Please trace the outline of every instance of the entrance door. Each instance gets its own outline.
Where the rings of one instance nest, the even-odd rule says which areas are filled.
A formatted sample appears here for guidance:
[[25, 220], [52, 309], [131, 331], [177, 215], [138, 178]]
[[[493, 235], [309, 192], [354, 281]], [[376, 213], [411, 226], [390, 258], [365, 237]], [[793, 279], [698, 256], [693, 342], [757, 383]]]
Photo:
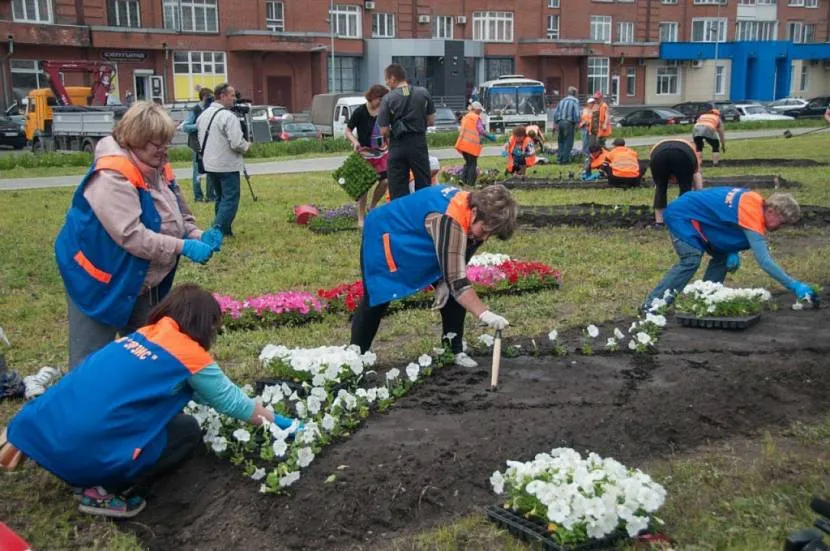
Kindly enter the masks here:
[[620, 75], [613, 75], [611, 78], [610, 103], [613, 105], [617, 105], [619, 101], [620, 79]]
[[267, 86], [268, 90], [267, 97], [267, 101], [269, 105], [285, 106], [290, 112], [294, 110], [292, 99], [292, 78], [285, 76], [267, 76]]
[[565, 95], [565, 91], [561, 87], [562, 80], [561, 77], [547, 77], [545, 80], [545, 94], [557, 97], [561, 97]]
[[144, 72], [134, 71], [134, 94], [135, 100], [142, 101], [147, 101], [151, 100], [151, 94], [150, 77], [153, 72]]

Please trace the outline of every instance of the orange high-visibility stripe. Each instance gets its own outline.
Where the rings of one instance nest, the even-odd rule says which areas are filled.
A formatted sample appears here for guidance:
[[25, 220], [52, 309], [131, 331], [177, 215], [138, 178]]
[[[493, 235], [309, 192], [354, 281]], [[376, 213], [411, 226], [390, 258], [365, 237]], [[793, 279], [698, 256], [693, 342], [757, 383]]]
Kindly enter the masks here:
[[703, 125], [709, 127], [714, 130], [716, 130], [720, 124], [720, 117], [713, 113], [706, 113], [699, 116], [696, 124]]
[[455, 144], [455, 149], [460, 152], [469, 154], [479, 157], [482, 149], [481, 141], [477, 126], [478, 121], [480, 117], [475, 113], [471, 112], [463, 117], [458, 138]]
[[764, 236], [766, 229], [764, 211], [764, 200], [762, 196], [756, 192], [744, 192], [739, 199], [738, 212], [738, 223], [741, 227], [758, 233]]
[[392, 254], [391, 247], [390, 233], [384, 233], [382, 237], [385, 257], [389, 271], [393, 273], [397, 271], [397, 267]]
[[469, 206], [469, 192], [459, 191], [453, 197], [448, 206], [445, 214], [457, 222], [461, 227], [464, 232], [468, 234], [472, 221], [472, 212]]
[[210, 354], [195, 341], [181, 331], [177, 322], [169, 317], [164, 317], [156, 323], [142, 327], [137, 331], [148, 340], [161, 347], [185, 366], [191, 373], [195, 374], [215, 362]]
[[113, 279], [111, 274], [100, 269], [93, 265], [91, 261], [87, 258], [83, 252], [79, 250], [74, 256], [73, 258], [78, 265], [82, 268], [94, 279], [102, 283], [107, 284]]
[[127, 157], [115, 155], [101, 156], [96, 160], [94, 166], [96, 170], [112, 170], [120, 173], [135, 187], [139, 189], [148, 189], [148, 185], [146, 184], [140, 171]]
[[631, 149], [626, 147], [616, 147], [607, 154], [607, 159], [610, 165], [613, 176], [628, 178], [635, 178], [640, 176], [640, 171], [637, 152]]
[[163, 174], [168, 184], [170, 184], [175, 181], [174, 171], [172, 166], [169, 162], [164, 165], [163, 170]]

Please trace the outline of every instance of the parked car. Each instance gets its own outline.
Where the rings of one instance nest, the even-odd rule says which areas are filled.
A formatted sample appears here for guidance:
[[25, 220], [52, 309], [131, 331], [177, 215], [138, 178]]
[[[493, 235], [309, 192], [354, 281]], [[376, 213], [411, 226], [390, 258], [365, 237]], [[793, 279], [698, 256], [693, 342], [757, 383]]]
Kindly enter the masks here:
[[714, 108], [721, 110], [721, 118], [727, 122], [740, 120], [740, 114], [731, 102], [727, 102], [695, 101], [674, 105], [672, 108], [681, 112], [691, 118], [693, 123], [702, 114], [707, 112]]
[[288, 112], [288, 108], [281, 106], [258, 105], [251, 107], [250, 114], [252, 121], [267, 120], [271, 131], [272, 139], [277, 140], [282, 130], [280, 124], [284, 117]]
[[674, 109], [664, 108], [648, 108], [633, 111], [621, 118], [618, 122], [619, 126], [645, 126], [649, 127], [659, 125], [688, 124], [691, 122], [691, 118], [683, 113]]
[[766, 104], [766, 107], [770, 109], [771, 111], [786, 114], [790, 114], [786, 112], [796, 109], [801, 108], [807, 105], [808, 101], [802, 98], [788, 97], [772, 101]]
[[752, 103], [748, 104], [736, 104], [736, 107], [741, 116], [741, 121], [763, 121], [786, 120], [793, 120], [793, 117], [779, 113], [775, 113], [769, 110], [765, 107], [757, 103]]
[[4, 115], [0, 115], [0, 145], [4, 145], [11, 146], [16, 149], [22, 149], [26, 144], [25, 128], [19, 121]]
[[279, 138], [282, 141], [317, 139], [321, 139], [323, 137], [312, 122], [292, 122], [286, 121], [281, 123], [282, 129]]
[[809, 100], [807, 104], [800, 108], [793, 109], [787, 112], [788, 115], [798, 118], [813, 118], [822, 117], [830, 104], [830, 96], [821, 96]]
[[435, 115], [435, 125], [427, 128], [427, 131], [431, 133], [436, 132], [455, 132], [459, 130], [459, 124], [455, 114], [450, 108], [444, 107], [437, 107]]

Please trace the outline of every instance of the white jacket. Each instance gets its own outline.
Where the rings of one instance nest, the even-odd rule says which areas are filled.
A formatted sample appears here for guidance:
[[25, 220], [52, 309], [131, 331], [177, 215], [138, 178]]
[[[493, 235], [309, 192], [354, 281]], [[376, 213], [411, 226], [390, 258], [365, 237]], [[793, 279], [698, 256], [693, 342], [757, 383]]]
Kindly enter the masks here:
[[248, 149], [250, 145], [244, 138], [240, 122], [234, 113], [225, 108], [218, 102], [214, 102], [199, 116], [196, 122], [198, 129], [199, 144], [204, 143], [205, 135], [212, 117], [213, 118], [203, 156], [203, 164], [207, 172], [238, 172], [242, 170], [244, 165], [243, 155]]

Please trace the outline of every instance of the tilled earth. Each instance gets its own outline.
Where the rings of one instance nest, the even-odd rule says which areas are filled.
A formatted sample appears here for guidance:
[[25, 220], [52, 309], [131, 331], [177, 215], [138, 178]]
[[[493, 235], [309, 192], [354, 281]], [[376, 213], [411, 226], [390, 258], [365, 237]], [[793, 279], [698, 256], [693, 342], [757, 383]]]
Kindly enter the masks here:
[[[610, 189], [615, 186], [609, 185], [607, 180], [585, 181], [578, 178], [572, 178], [569, 173], [567, 178], [561, 176], [557, 178], [519, 177], [512, 177], [499, 182], [509, 189], [530, 191], [545, 189], [584, 189], [588, 190], [605, 189]], [[753, 189], [771, 189], [794, 188], [800, 187], [800, 183], [774, 175], [746, 175], [738, 176], [704, 177], [704, 187], [729, 186], [738, 186]], [[654, 187], [654, 182], [649, 178], [644, 178], [641, 186], [635, 186], [636, 188], [645, 187]]]
[[[343, 549], [361, 544], [379, 548], [389, 538], [415, 532], [478, 510], [496, 500], [488, 485], [488, 476], [508, 459], [525, 460], [559, 445], [611, 456], [633, 465], [725, 438], [755, 436], [761, 429], [820, 418], [829, 410], [830, 377], [826, 377], [827, 355], [830, 351], [830, 309], [795, 312], [788, 308], [789, 298], [781, 298], [782, 309], [764, 314], [760, 322], [743, 333], [682, 328], [670, 322], [654, 355], [639, 357], [623, 353], [588, 356], [504, 358], [498, 392], [487, 393], [489, 358], [478, 358], [482, 366], [476, 369], [444, 368], [383, 414], [373, 414], [349, 439], [328, 448], [304, 473], [291, 498], [259, 495], [258, 484], [244, 478], [236, 466], [202, 453], [174, 475], [159, 482], [139, 523], [128, 523], [151, 549]], [[338, 476], [332, 484], [322, 482], [331, 474]], [[613, 326], [603, 328], [602, 341]]]

